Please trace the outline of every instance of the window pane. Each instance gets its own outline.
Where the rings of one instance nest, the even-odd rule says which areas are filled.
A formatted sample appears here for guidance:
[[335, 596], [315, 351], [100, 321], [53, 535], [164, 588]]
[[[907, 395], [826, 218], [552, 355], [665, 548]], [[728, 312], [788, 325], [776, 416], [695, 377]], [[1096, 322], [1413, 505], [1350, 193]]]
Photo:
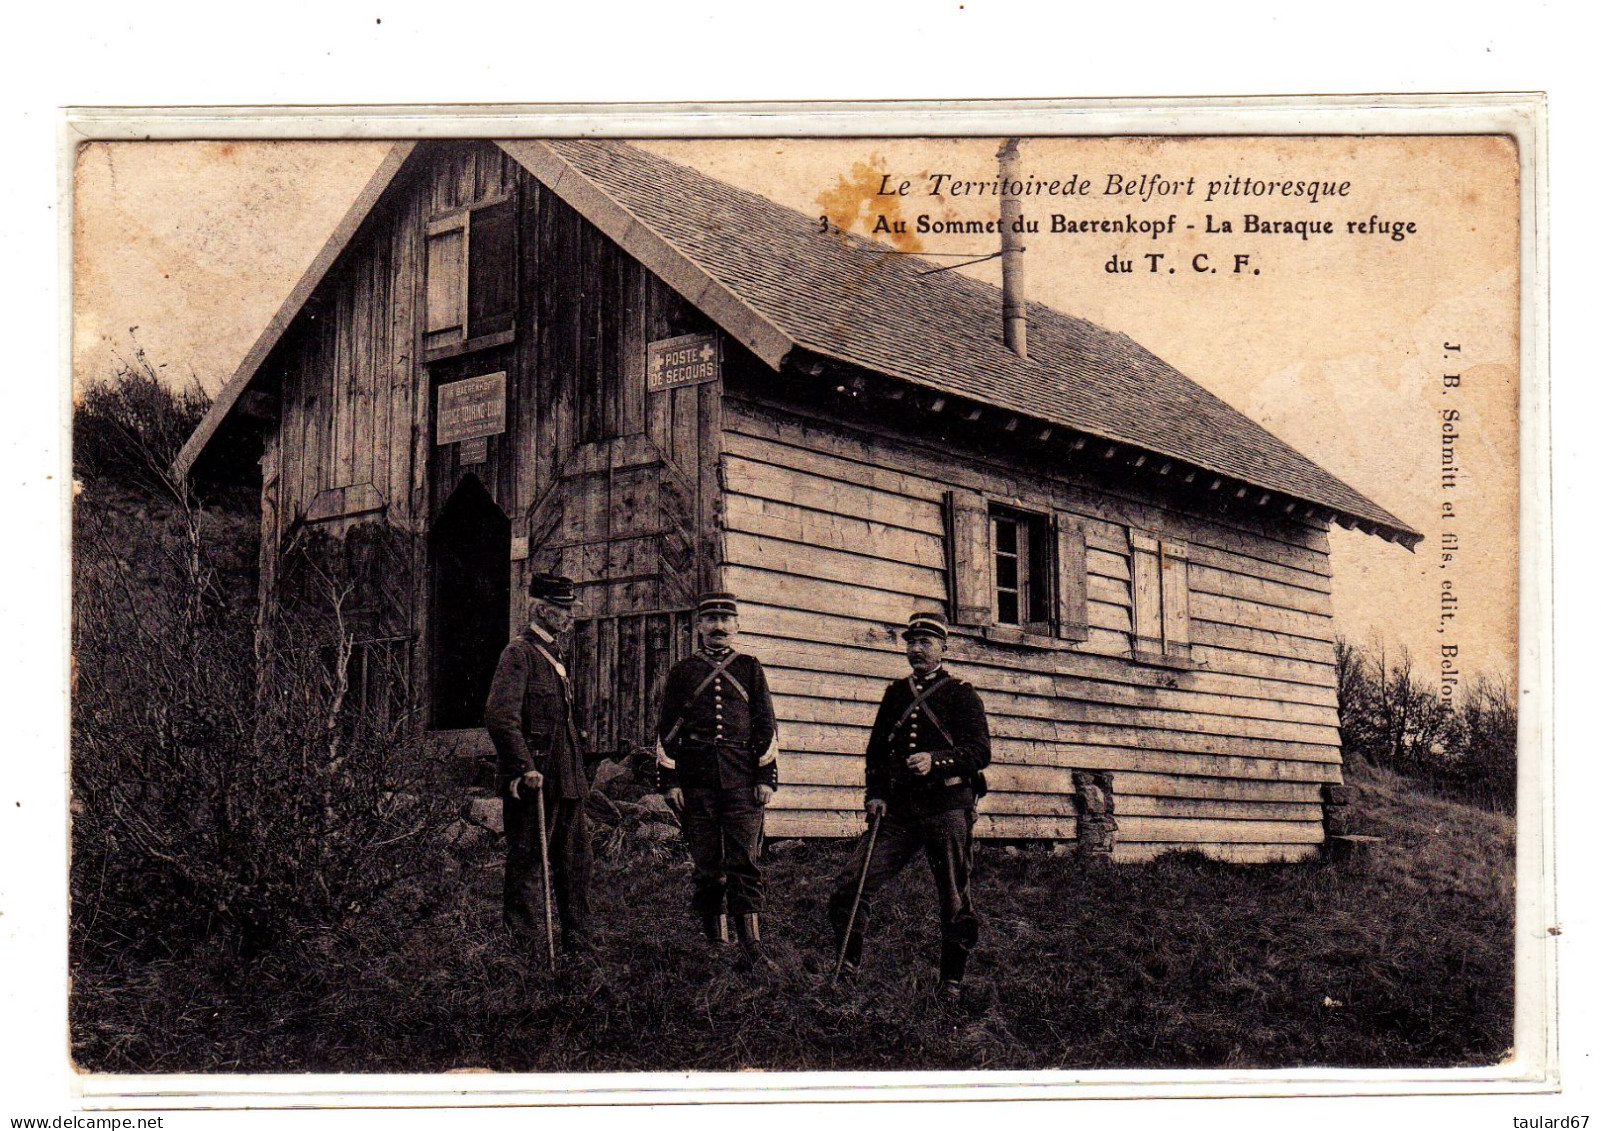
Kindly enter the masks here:
[[996, 518], [995, 526], [996, 552], [1001, 553], [1016, 554], [1018, 546], [1018, 536], [1017, 525], [1013, 520]]
[[996, 581], [998, 589], [1015, 590], [1019, 588], [1019, 581], [1018, 558], [1010, 556], [996, 555]]
[[1020, 624], [1018, 616], [1018, 598], [1016, 592], [999, 592], [997, 596], [997, 622], [1015, 625]]

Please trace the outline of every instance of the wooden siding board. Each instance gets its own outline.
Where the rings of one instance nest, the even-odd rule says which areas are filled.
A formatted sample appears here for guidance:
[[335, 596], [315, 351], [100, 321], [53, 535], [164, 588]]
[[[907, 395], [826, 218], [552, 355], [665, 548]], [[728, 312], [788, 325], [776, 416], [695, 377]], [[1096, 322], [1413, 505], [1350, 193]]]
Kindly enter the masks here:
[[[1035, 702], [990, 691], [984, 693], [992, 735], [1061, 741], [1075, 727], [1117, 727], [1143, 732], [1169, 732], [1226, 739], [1244, 739], [1330, 749], [1336, 761], [1339, 754], [1338, 727], [1262, 720], [1226, 715], [1204, 715], [1186, 711], [1120, 707], [1063, 699], [1035, 708]], [[855, 701], [822, 694], [811, 696], [790, 691], [791, 684], [784, 684], [785, 690], [774, 692], [775, 707], [782, 717], [821, 723], [831, 722], [870, 727], [877, 702]]]
[[[1026, 764], [1055, 765], [1083, 769], [1122, 769], [1183, 775], [1291, 781], [1339, 781], [1340, 765], [1337, 751], [1321, 746], [1084, 724], [1056, 729], [1034, 725], [1032, 734], [993, 734], [992, 746], [996, 760]], [[858, 757], [865, 748], [869, 727], [832, 720], [823, 723], [786, 716], [780, 719], [784, 750]]]
[[[1032, 661], [1025, 655], [1033, 649], [990, 644], [970, 636], [956, 636], [950, 648], [953, 666], [993, 666], [1010, 671], [1029, 663], [1055, 674], [1128, 683], [1135, 686], [1186, 689], [1238, 696], [1335, 706], [1332, 685], [1325, 680], [1333, 668], [1307, 662], [1295, 668], [1290, 660], [1271, 661], [1292, 668], [1288, 675], [1268, 671], [1237, 675], [1218, 666], [1182, 672], [1130, 664], [1111, 658], [1087, 653], [1082, 647], [1041, 652]], [[798, 649], [804, 654], [820, 655], [826, 665], [835, 668], [874, 663], [858, 654], [863, 651], [879, 657], [894, 657], [887, 667], [876, 670], [893, 679], [904, 662], [898, 632], [904, 621], [870, 620], [810, 612], [785, 605], [768, 605], [748, 597], [742, 608], [742, 630], [747, 638], [764, 637], [775, 647]], [[848, 650], [834, 655], [836, 647]]]
[[[730, 432], [768, 443], [769, 453], [787, 449], [784, 459], [818, 471], [833, 460], [834, 476], [844, 482], [856, 482], [866, 468], [889, 468], [904, 476], [903, 489], [923, 492], [958, 487], [1020, 497], [1039, 491], [1040, 475], [994, 463], [979, 468], [976, 459], [954, 459], [949, 451], [910, 437], [892, 435], [886, 427], [869, 434], [862, 428], [827, 419], [793, 405], [775, 406], [746, 393], [730, 399]], [[1204, 519], [1128, 495], [1126, 486], [1086, 485], [1064, 481], [1051, 484], [1050, 506], [1123, 526], [1151, 527], [1171, 537], [1204, 544], [1328, 574], [1326, 530], [1292, 521], [1264, 526], [1241, 514]], [[925, 468], [940, 467], [943, 483], [927, 477]]]
[[[1311, 725], [1323, 733], [1338, 722], [1333, 707], [1245, 699], [1187, 690], [1135, 686], [1040, 672], [1020, 672], [999, 667], [950, 662], [949, 671], [970, 681], [983, 697], [989, 714], [1044, 718], [1072, 718], [1077, 712], [1096, 713], [1109, 718], [1127, 718], [1137, 709], [1146, 717], [1205, 715], [1225, 719]], [[764, 659], [773, 687], [789, 694], [876, 705], [888, 680], [905, 676], [904, 660], [894, 675], [884, 675], [893, 663], [874, 664], [870, 673], [861, 664], [850, 670], [836, 665], [833, 670], [794, 666], [787, 656], [768, 654]]]
[[942, 537], [832, 512], [802, 507], [786, 501], [764, 499], [744, 494], [731, 480], [726, 497], [728, 530], [844, 551], [890, 557], [900, 562], [943, 572], [947, 566]]

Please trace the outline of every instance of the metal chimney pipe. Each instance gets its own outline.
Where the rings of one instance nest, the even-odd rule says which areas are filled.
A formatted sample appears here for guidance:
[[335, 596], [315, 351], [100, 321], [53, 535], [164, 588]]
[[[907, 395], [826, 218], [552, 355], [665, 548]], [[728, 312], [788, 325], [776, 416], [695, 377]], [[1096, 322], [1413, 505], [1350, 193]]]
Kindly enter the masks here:
[[1027, 310], [1023, 258], [1025, 248], [1021, 242], [1021, 199], [1009, 191], [1009, 185], [1020, 180], [1018, 169], [1018, 139], [1010, 138], [1005, 141], [997, 154], [999, 163], [1003, 309], [1003, 342], [1021, 358], [1027, 358]]

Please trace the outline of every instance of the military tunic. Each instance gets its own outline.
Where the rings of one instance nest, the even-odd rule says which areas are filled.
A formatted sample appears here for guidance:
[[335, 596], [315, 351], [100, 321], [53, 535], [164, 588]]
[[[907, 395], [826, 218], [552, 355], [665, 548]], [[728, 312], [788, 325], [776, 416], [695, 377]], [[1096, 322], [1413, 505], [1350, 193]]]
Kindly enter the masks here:
[[[853, 964], [859, 963], [874, 895], [920, 851], [928, 858], [939, 899], [941, 944], [940, 979], [960, 982], [969, 953], [978, 939], [979, 923], [971, 898], [972, 832], [976, 817], [976, 786], [990, 760], [990, 741], [984, 706], [972, 686], [939, 668], [925, 677], [911, 676], [888, 685], [877, 714], [866, 752], [866, 799], [884, 801], [887, 807], [867, 869], [856, 919], [848, 942], [843, 937], [866, 853], [867, 837], [863, 837], [829, 901], [828, 913], [838, 942], [846, 942], [846, 959]], [[913, 773], [907, 766], [907, 758], [922, 751], [931, 755], [932, 765], [926, 776]], [[911, 706], [923, 691], [931, 691], [918, 707]]]
[[668, 677], [658, 729], [658, 782], [663, 792], [678, 786], [684, 792], [683, 831], [694, 865], [693, 910], [702, 915], [760, 913], [765, 889], [760, 864], [763, 810], [753, 794], [756, 785], [778, 786], [776, 721], [765, 674], [756, 658], [725, 650], [701, 650], [675, 665]]

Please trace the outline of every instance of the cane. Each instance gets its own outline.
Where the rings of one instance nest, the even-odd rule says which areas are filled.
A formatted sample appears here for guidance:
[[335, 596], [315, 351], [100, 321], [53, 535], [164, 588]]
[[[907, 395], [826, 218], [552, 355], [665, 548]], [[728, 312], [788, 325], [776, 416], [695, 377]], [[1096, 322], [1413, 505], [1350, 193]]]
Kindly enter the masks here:
[[875, 845], [881, 814], [875, 812], [870, 823], [869, 837], [865, 855], [842, 941], [840, 952], [830, 979], [830, 985], [834, 984], [842, 971], [863, 892]]
[[543, 805], [542, 784], [535, 787], [534, 796], [536, 808], [543, 882], [543, 895], [546, 939], [549, 959], [553, 974], [556, 964], [556, 956], [553, 931], [551, 872], [549, 858], [545, 810]]

